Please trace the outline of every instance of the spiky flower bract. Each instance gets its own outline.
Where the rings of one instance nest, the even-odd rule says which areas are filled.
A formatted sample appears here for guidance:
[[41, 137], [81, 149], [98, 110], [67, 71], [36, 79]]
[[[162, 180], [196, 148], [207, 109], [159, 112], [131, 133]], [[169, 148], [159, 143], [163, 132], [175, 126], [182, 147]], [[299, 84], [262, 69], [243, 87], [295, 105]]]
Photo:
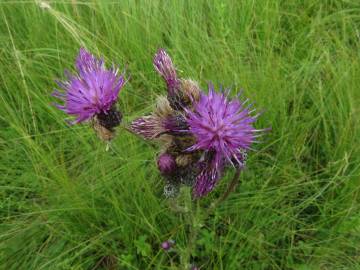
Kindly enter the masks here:
[[131, 131], [147, 140], [158, 139], [161, 135], [168, 134], [173, 134], [182, 133], [187, 130], [187, 124], [185, 119], [183, 115], [176, 113], [171, 107], [166, 97], [162, 96], [158, 97], [155, 111], [150, 115], [143, 116], [133, 120], [130, 126]]
[[81, 48], [76, 60], [76, 74], [71, 74], [66, 71], [67, 80], [63, 82], [58, 82], [58, 84], [63, 91], [55, 90], [53, 95], [65, 103], [63, 105], [57, 104], [56, 106], [68, 114], [77, 117], [73, 123], [78, 123], [89, 120], [95, 116], [103, 114], [107, 115], [117, 101], [119, 93], [126, 81], [124, 75], [125, 74], [119, 74], [118, 68], [113, 67], [109, 69], [106, 68], [102, 59], [97, 58], [83, 48]]
[[166, 81], [169, 93], [172, 94], [176, 91], [179, 86], [180, 81], [178, 79], [175, 67], [173, 64], [171, 59], [164, 49], [159, 49], [155, 55], [154, 57], [153, 64], [156, 70], [163, 78]]
[[187, 110], [187, 121], [190, 131], [196, 139], [196, 143], [187, 150], [190, 151], [203, 151], [207, 161], [207, 165], [198, 176], [194, 191], [195, 196], [203, 196], [212, 190], [220, 176], [223, 167], [228, 163], [242, 167], [244, 163], [242, 159], [244, 151], [248, 150], [257, 137], [256, 133], [260, 130], [254, 129], [253, 124], [258, 116], [251, 115], [250, 106], [245, 107], [246, 101], [242, 102], [237, 99], [229, 99], [229, 91], [225, 91], [220, 93], [216, 92], [213, 85], [209, 85], [209, 89], [208, 94], [202, 93], [198, 102], [194, 104], [194, 110]]

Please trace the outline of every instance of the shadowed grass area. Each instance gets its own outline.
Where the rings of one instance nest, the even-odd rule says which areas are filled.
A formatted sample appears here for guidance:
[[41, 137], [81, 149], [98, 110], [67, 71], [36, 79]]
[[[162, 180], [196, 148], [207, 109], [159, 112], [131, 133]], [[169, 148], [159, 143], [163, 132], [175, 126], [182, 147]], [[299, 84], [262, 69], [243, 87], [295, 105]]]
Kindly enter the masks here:
[[[104, 55], [106, 62], [126, 66], [131, 79], [119, 96], [126, 123], [137, 116], [151, 111], [156, 96], [166, 90], [164, 84], [152, 67], [152, 58], [159, 46], [167, 49], [182, 76], [198, 80], [204, 89], [210, 80], [216, 85], [231, 86], [236, 91], [243, 88], [245, 95], [256, 102], [256, 107], [266, 111], [256, 124], [258, 128], [271, 126], [272, 130], [249, 156], [248, 167], [241, 176], [241, 184], [203, 225], [197, 240], [197, 249], [193, 256], [194, 263], [204, 269], [360, 269], [360, 209], [359, 205], [360, 147], [360, 4], [355, 1], [266, 1], [125, 1], [53, 1], [48, 5], [43, 1], [0, 1], [0, 269], [174, 269], [179, 259], [174, 253], [166, 253], [159, 248], [162, 241], [172, 238], [180, 248], [186, 246], [187, 230], [182, 215], [171, 211], [162, 195], [163, 182], [156, 169], [154, 154], [159, 149], [121, 130], [107, 153], [88, 125], [68, 126], [64, 120], [65, 114], [50, 105], [54, 100], [50, 95], [55, 86], [54, 79], [63, 78], [63, 68], [73, 69], [74, 59], [81, 45], [98, 55]], [[231, 177], [230, 172], [214, 192], [200, 202], [206, 207], [224, 191]]]

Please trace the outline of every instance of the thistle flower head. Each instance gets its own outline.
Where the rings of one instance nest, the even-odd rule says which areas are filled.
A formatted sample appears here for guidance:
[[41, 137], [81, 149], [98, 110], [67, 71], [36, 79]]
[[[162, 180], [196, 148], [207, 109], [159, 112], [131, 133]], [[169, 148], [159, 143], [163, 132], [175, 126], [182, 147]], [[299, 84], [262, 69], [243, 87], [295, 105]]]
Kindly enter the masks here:
[[177, 76], [176, 70], [169, 55], [168, 55], [164, 49], [159, 49], [155, 55], [153, 62], [153, 64], [158, 73], [161, 75], [166, 82], [168, 87], [169, 93], [174, 93], [178, 87], [179, 85], [179, 80]]
[[170, 239], [168, 240], [167, 240], [161, 243], [161, 247], [164, 251], [168, 251], [175, 245], [175, 241], [171, 239]]
[[67, 77], [67, 81], [57, 83], [62, 88], [63, 92], [56, 90], [53, 95], [65, 103], [63, 105], [57, 104], [56, 106], [68, 114], [76, 117], [75, 123], [83, 122], [92, 118], [96, 115], [108, 113], [116, 102], [120, 91], [124, 85], [126, 81], [123, 74], [119, 74], [118, 69], [114, 67], [110, 69], [106, 68], [102, 59], [97, 58], [83, 48], [81, 48], [75, 63], [77, 74], [66, 73]]
[[258, 130], [255, 129], [252, 124], [256, 120], [257, 116], [252, 116], [249, 107], [244, 106], [246, 102], [241, 102], [238, 100], [230, 100], [226, 92], [220, 93], [216, 93], [213, 86], [209, 85], [209, 94], [201, 94], [200, 100], [194, 106], [194, 111], [187, 110], [187, 120], [190, 131], [196, 138], [196, 143], [189, 150], [198, 150], [213, 151], [216, 166], [224, 159], [232, 163], [234, 159], [238, 164], [238, 157], [243, 149], [249, 149], [255, 138], [255, 134]]
[[138, 135], [142, 136], [145, 139], [149, 140], [156, 139], [165, 134], [173, 134], [182, 133], [187, 130], [187, 124], [186, 120], [182, 114], [177, 114], [171, 107], [168, 100], [164, 96], [159, 96], [157, 100], [156, 109], [152, 114], [141, 117], [136, 119], [132, 121], [130, 127], [131, 131]]
[[209, 193], [217, 183], [226, 164], [231, 164], [240, 168], [244, 167], [246, 159], [246, 152], [258, 136], [255, 134], [261, 130], [254, 129], [253, 124], [259, 115], [252, 115], [250, 109], [251, 105], [245, 106], [247, 101], [243, 102], [236, 99], [228, 99], [229, 92], [227, 91], [220, 93], [215, 92], [213, 85], [209, 85], [209, 90], [208, 94], [202, 93], [198, 102], [194, 104], [194, 110], [187, 110], [187, 121], [189, 126], [189, 130], [196, 139], [196, 143], [189, 148], [188, 151], [194, 151], [199, 150], [204, 152], [205, 160], [206, 161], [198, 176], [193, 190], [196, 197], [200, 197]]
[[136, 119], [131, 122], [130, 129], [132, 132], [144, 138], [144, 139], [149, 140], [157, 138], [162, 134], [166, 131], [165, 130], [163, 124], [163, 119], [155, 115], [148, 115]]
[[196, 198], [205, 196], [206, 195], [213, 190], [213, 189], [220, 178], [220, 176], [221, 170], [210, 166], [208, 168], [204, 168], [197, 177], [196, 180], [195, 184], [193, 188], [193, 194]]

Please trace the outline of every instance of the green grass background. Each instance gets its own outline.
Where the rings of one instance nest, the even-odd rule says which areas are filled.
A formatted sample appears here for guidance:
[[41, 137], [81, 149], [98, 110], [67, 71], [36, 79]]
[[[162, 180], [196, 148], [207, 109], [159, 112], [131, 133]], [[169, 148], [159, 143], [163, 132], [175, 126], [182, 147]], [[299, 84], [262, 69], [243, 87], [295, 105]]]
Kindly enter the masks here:
[[[132, 78], [121, 93], [119, 102], [127, 122], [139, 115], [151, 112], [156, 95], [166, 92], [164, 84], [152, 67], [152, 58], [158, 47], [166, 48], [176, 64], [182, 77], [197, 79], [204, 89], [208, 82], [240, 89], [265, 112], [256, 124], [258, 128], [271, 126], [272, 130], [250, 155], [247, 169], [241, 176], [242, 183], [203, 225], [193, 257], [195, 263], [205, 269], [360, 269], [360, 218], [359, 214], [360, 132], [359, 125], [360, 101], [360, 2], [343, 0], [274, 1], [270, 0], [218, 1], [193, 0], [183, 1], [79, 1], [52, 1], [50, 9], [42, 8], [39, 1], [2, 0], [0, 7], [0, 269], [174, 269], [178, 258], [159, 249], [160, 243], [169, 238], [175, 239], [179, 247], [186, 246], [186, 230], [182, 216], [171, 211], [161, 193], [163, 183], [155, 168], [154, 155], [158, 148], [121, 131], [108, 152], [87, 125], [68, 126], [64, 120], [65, 114], [50, 105], [55, 100], [50, 96], [56, 78], [63, 78], [64, 67], [73, 70], [74, 59], [81, 45], [110, 62], [125, 66]], [[230, 178], [226, 177], [212, 194], [200, 202], [206, 206], [223, 192]]]

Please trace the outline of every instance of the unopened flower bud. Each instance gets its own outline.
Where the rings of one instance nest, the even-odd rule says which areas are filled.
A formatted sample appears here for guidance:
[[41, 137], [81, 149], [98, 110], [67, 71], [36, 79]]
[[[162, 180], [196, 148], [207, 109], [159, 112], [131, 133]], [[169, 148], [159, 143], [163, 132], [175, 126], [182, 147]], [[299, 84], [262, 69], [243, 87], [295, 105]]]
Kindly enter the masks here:
[[171, 155], [167, 153], [162, 153], [158, 158], [157, 162], [158, 168], [161, 173], [165, 175], [168, 175], [172, 173], [176, 168], [176, 164], [175, 160]]

